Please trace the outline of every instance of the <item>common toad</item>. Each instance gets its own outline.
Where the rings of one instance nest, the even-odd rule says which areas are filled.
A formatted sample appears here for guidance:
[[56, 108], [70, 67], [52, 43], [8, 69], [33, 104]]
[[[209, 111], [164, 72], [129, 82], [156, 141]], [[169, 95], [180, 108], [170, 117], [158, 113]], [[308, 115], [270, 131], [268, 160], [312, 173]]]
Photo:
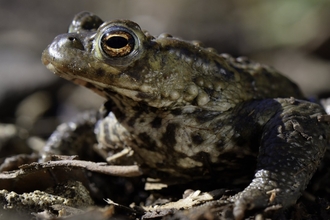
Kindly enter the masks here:
[[[68, 33], [57, 36], [44, 52], [42, 59], [47, 68], [59, 76], [90, 89], [107, 99], [101, 118], [86, 118], [86, 123], [71, 125], [74, 127], [85, 126], [96, 134], [100, 148], [122, 149], [128, 146], [133, 150], [137, 163], [142, 167], [148, 167], [150, 171], [146, 175], [165, 180], [171, 178], [186, 181], [197, 179], [217, 178], [224, 182], [237, 182], [252, 174], [249, 185], [241, 192], [231, 198], [234, 203], [234, 216], [238, 219], [242, 219], [246, 210], [268, 207], [275, 204], [287, 207], [295, 203], [308, 183], [323, 157], [330, 139], [330, 127], [324, 122], [320, 122], [317, 118], [325, 113], [322, 107], [317, 104], [306, 101], [300, 90], [295, 84], [272, 68], [244, 58], [234, 58], [226, 54], [217, 54], [214, 49], [201, 47], [198, 42], [191, 42], [179, 39], [165, 33], [155, 38], [143, 30], [134, 22], [126, 20], [118, 20], [107, 22], [88, 12], [83, 12], [75, 16]], [[61, 136], [56, 134], [51, 137], [51, 146], [56, 142], [61, 142]], [[86, 138], [78, 133], [75, 137]]]

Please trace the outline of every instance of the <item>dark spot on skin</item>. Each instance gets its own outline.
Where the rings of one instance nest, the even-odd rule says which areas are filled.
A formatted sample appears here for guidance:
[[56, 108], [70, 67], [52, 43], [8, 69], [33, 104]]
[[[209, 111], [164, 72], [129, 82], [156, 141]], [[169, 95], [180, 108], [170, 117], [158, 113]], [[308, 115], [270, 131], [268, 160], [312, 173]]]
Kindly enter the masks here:
[[145, 132], [138, 134], [138, 138], [145, 144], [143, 146], [139, 145], [139, 148], [144, 148], [151, 151], [154, 151], [156, 146], [156, 142], [151, 138], [150, 137], [146, 132]]
[[145, 60], [141, 59], [143, 60], [143, 64], [142, 65], [140, 60], [139, 60], [136, 61], [133, 68], [132, 66], [132, 71], [128, 72], [126, 72], [127, 75], [136, 81], [141, 82], [142, 80], [141, 76], [145, 75], [147, 71], [151, 69], [147, 61], [146, 63]]
[[178, 108], [171, 110], [171, 114], [175, 116], [181, 115], [182, 113], [182, 109]]
[[150, 112], [155, 113], [159, 110], [158, 109], [154, 107], [148, 106], [148, 104], [149, 103], [145, 102], [142, 101], [138, 103], [138, 105], [133, 106], [132, 109], [133, 110], [136, 112], [140, 112], [140, 114], [144, 113], [149, 114]]
[[133, 127], [135, 123], [136, 118], [132, 118], [134, 117], [130, 118], [127, 122], [127, 125], [131, 127]]
[[155, 113], [158, 111], [158, 108], [153, 107], [149, 106], [148, 108], [150, 112]]
[[209, 154], [205, 152], [201, 151], [202, 152], [199, 152], [193, 156], [192, 155], [192, 159], [198, 161], [202, 162], [206, 164], [210, 162], [211, 161], [210, 158], [210, 154]]
[[123, 122], [127, 117], [126, 113], [125, 112], [120, 110], [117, 106], [113, 105], [111, 107], [111, 111], [113, 112], [116, 117], [116, 118], [119, 122]]
[[131, 127], [135, 127], [133, 126], [137, 123], [136, 122], [139, 118], [141, 114], [141, 112], [135, 112], [135, 113], [132, 117], [131, 116], [127, 122], [127, 125]]
[[152, 128], [156, 128], [156, 129], [161, 127], [162, 118], [160, 117], [155, 117], [151, 123]]
[[127, 117], [125, 113], [121, 111], [113, 111], [116, 117], [116, 118], [119, 122], [123, 122], [126, 118]]
[[144, 109], [144, 105], [141, 105], [139, 104], [131, 107], [133, 111], [137, 112], [138, 111], [142, 112], [141, 109]]
[[192, 134], [191, 137], [192, 141], [194, 144], [199, 145], [203, 143], [204, 141], [203, 136], [202, 138], [201, 134]]
[[191, 57], [192, 55], [192, 51], [186, 48], [182, 47], [179, 51], [180, 51], [180, 56], [183, 57]]
[[214, 92], [213, 87], [212, 89], [208, 88], [205, 87], [204, 90], [210, 98], [212, 96]]
[[137, 98], [143, 99], [147, 99], [152, 98], [152, 95], [147, 93], [142, 92], [138, 92], [136, 95]]
[[202, 162], [203, 164], [203, 166], [204, 174], [208, 173], [212, 173], [212, 166], [210, 160], [211, 162], [210, 155], [211, 154], [202, 151], [200, 152], [199, 152], [193, 156], [191, 158], [196, 161]]
[[[225, 79], [229, 80], [234, 78], [234, 73], [229, 70], [228, 69], [223, 67], [218, 61], [214, 61], [215, 64], [218, 71], [216, 72], [222, 75]], [[233, 68], [235, 68], [234, 66]]]
[[204, 111], [200, 111], [200, 110], [195, 113], [196, 117], [195, 117], [197, 122], [201, 124], [212, 120], [220, 114], [222, 113], [216, 112]]
[[100, 68], [95, 71], [95, 72], [97, 76], [101, 76], [100, 77], [105, 75], [105, 70], [101, 68]]
[[166, 146], [173, 148], [177, 142], [175, 137], [176, 131], [178, 127], [178, 124], [173, 123], [169, 123], [166, 128], [166, 130], [161, 139], [161, 142]]
[[103, 93], [106, 95], [107, 99], [112, 99], [112, 97], [113, 97], [117, 94], [115, 93], [111, 90], [107, 88], [103, 88]]

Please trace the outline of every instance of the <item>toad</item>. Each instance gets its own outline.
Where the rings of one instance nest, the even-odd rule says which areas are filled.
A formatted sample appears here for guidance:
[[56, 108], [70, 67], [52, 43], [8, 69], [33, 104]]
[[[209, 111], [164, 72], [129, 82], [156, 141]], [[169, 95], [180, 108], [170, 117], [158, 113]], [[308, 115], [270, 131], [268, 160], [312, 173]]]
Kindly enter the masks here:
[[[163, 179], [176, 179], [180, 181], [205, 180], [215, 178], [223, 182], [239, 182], [246, 178], [250, 178], [246, 188], [231, 198], [234, 203], [233, 213], [236, 219], [243, 219], [245, 211], [277, 205], [288, 207], [294, 204], [306, 187], [325, 153], [329, 140], [330, 128], [325, 122], [319, 121], [318, 117], [326, 114], [321, 106], [306, 100], [297, 85], [270, 67], [241, 57], [235, 58], [226, 54], [218, 54], [213, 48], [204, 48], [197, 42], [189, 42], [164, 33], [155, 38], [140, 28], [138, 24], [127, 20], [118, 20], [103, 22], [99, 17], [87, 12], [82, 12], [74, 18], [67, 33], [57, 36], [43, 53], [42, 60], [46, 67], [60, 77], [89, 88], [106, 99], [101, 116], [92, 118], [86, 117], [86, 122], [70, 126], [76, 127], [87, 126], [96, 137], [100, 149], [122, 149], [129, 147], [134, 153], [135, 163], [142, 167], [148, 167], [147, 176]], [[50, 145], [61, 141], [62, 136], [54, 134]], [[71, 140], [85, 138], [83, 134], [72, 132], [75, 136]]]

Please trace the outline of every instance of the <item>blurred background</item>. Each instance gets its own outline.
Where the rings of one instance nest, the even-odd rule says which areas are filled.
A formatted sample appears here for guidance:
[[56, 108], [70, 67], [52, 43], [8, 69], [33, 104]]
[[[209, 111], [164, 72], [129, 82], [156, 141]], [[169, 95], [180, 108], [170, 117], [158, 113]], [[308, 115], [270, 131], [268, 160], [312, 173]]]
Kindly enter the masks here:
[[0, 0], [0, 123], [12, 123], [24, 129], [31, 135], [46, 138], [55, 128], [58, 123], [72, 119], [77, 113], [87, 109], [94, 109], [100, 106], [103, 100], [85, 88], [80, 88], [55, 76], [44, 67], [40, 60], [42, 51], [50, 43], [56, 35], [66, 32], [73, 16], [80, 11], [90, 11], [99, 16], [104, 20], [109, 20], [121, 18], [133, 20], [154, 36], [164, 32], [189, 40], [200, 40], [208, 47], [213, 47], [222, 53], [227, 53], [237, 56], [246, 56], [260, 62], [273, 66], [288, 77], [297, 82], [308, 97], [314, 97], [330, 91], [330, 1], [288, 0], [269, 1], [255, 0], [248, 1], [234, 0], [210, 0], [206, 1], [192, 0], [160, 0], [156, 1], [150, 0], [131, 1], [127, 0], [73, 0], [69, 1], [47, 0], [32, 0], [28, 1], [18, 0]]

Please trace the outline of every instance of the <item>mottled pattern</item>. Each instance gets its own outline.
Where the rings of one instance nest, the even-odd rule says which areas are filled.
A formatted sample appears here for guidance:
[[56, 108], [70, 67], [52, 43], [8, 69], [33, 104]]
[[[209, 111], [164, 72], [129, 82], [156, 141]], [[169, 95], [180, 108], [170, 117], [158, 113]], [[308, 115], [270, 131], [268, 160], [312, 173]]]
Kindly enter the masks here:
[[242, 58], [234, 58], [226, 54], [218, 54], [211, 48], [202, 48], [199, 43], [185, 41], [166, 34], [161, 35], [156, 38], [141, 30], [136, 23], [125, 20], [119, 20], [103, 23], [97, 16], [84, 12], [75, 17], [67, 34], [59, 35], [43, 53], [43, 63], [57, 75], [93, 90], [108, 100], [93, 131], [97, 137], [100, 149], [111, 152], [128, 147], [134, 151], [133, 161], [150, 170], [146, 175], [163, 178], [176, 178], [183, 182], [198, 179], [216, 178], [222, 181], [240, 182], [244, 176], [252, 176], [255, 170], [255, 177], [242, 192], [231, 198], [234, 203], [234, 214], [237, 219], [243, 218], [245, 210], [264, 207], [277, 203], [285, 207], [294, 204], [306, 186], [321, 160], [329, 141], [329, 125], [324, 122], [319, 122], [316, 117], [326, 114], [320, 105], [305, 101], [298, 87], [292, 82], [270, 67]]

